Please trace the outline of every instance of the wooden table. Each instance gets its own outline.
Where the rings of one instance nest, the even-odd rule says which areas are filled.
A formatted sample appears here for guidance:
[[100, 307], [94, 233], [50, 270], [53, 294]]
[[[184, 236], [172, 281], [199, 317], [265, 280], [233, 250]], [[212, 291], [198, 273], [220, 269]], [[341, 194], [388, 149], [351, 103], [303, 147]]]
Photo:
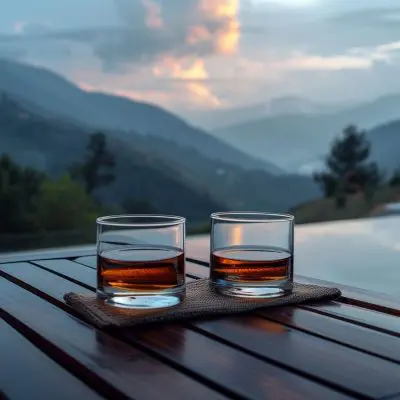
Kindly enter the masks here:
[[[65, 292], [94, 292], [96, 282], [94, 248], [60, 251], [25, 253], [0, 258], [0, 398], [19, 399], [96, 399], [100, 398], [169, 399], [348, 399], [355, 398], [400, 399], [400, 304], [395, 299], [345, 287], [342, 298], [335, 302], [280, 308], [239, 316], [179, 323], [162, 324], [111, 333], [99, 330], [84, 321], [64, 303], [63, 296]], [[188, 280], [207, 276], [207, 253], [202, 241], [189, 240], [187, 270]], [[311, 281], [303, 277], [296, 277], [301, 282]]]

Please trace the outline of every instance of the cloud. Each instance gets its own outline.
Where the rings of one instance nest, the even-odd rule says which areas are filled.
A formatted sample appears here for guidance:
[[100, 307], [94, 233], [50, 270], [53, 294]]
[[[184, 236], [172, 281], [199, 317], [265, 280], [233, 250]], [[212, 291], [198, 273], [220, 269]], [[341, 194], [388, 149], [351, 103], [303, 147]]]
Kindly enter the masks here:
[[238, 20], [238, 14], [239, 0], [139, 0], [113, 0], [122, 24], [117, 27], [102, 27], [90, 29], [76, 29], [59, 31], [51, 28], [48, 24], [17, 21], [14, 25], [14, 32], [18, 35], [2, 35], [1, 41], [26, 41], [65, 40], [85, 43], [92, 46], [94, 52], [104, 63], [107, 70], [120, 64], [135, 62], [151, 62], [166, 54], [180, 56], [202, 56], [214, 54], [231, 54], [235, 52], [238, 44], [240, 27]]
[[[400, 8], [397, 0], [381, 0], [377, 2], [349, 2], [334, 0], [321, 0], [309, 8], [284, 7], [277, 1], [271, 2], [236, 0], [104, 0], [94, 14], [94, 0], [74, 0], [73, 3], [64, 1], [62, 10], [58, 6], [44, 15], [23, 13], [16, 9], [8, 23], [10, 35], [0, 35], [0, 56], [24, 58], [29, 62], [51, 68], [94, 90], [105, 90], [148, 101], [154, 101], [175, 111], [189, 107], [227, 107], [262, 101], [275, 96], [304, 93], [324, 97], [343, 97], [360, 93], [367, 96], [395, 83], [387, 83], [389, 71], [393, 78], [400, 46]], [[79, 7], [80, 15], [76, 21], [71, 19]], [[93, 18], [88, 21], [89, 12], [93, 12]]]
[[19, 34], [23, 33], [24, 28], [25, 24], [23, 21], [16, 21], [13, 25], [13, 31], [15, 34]]
[[339, 25], [346, 25], [350, 24], [354, 27], [365, 26], [370, 27], [380, 27], [384, 24], [387, 28], [388, 23], [395, 23], [400, 13], [400, 8], [397, 1], [393, 2], [386, 2], [386, 4], [381, 0], [373, 5], [373, 7], [364, 6], [355, 9], [337, 13], [333, 17], [328, 18], [327, 22]]
[[164, 23], [161, 14], [161, 7], [156, 3], [151, 0], [141, 0], [143, 5], [146, 9], [147, 11], [146, 22], [145, 22], [147, 27], [151, 29], [160, 29], [164, 28]]
[[[22, 43], [67, 42], [87, 45], [102, 63], [103, 70], [112, 73], [123, 73], [135, 66], [148, 65], [153, 70], [163, 70], [162, 76], [187, 82], [185, 89], [202, 104], [207, 103], [212, 106], [218, 106], [221, 102], [205, 83], [208, 76], [204, 58], [212, 55], [229, 56], [235, 54], [238, 48], [240, 32], [239, 14], [239, 0], [136, 0], [113, 0], [121, 22], [119, 27], [102, 27], [89, 29], [59, 30], [51, 29], [46, 25], [18, 22], [14, 23], [14, 35], [0, 37], [0, 41], [18, 41]], [[197, 79], [203, 82], [193, 82]]]
[[391, 64], [395, 62], [398, 58], [400, 50], [400, 41], [391, 42], [382, 44], [372, 47], [364, 47], [354, 48], [350, 49], [348, 53], [357, 58], [366, 62], [370, 64], [369, 68], [373, 66], [377, 63]]
[[373, 60], [367, 57], [360, 57], [348, 55], [342, 55], [323, 57], [325, 56], [315, 55], [298, 54], [291, 58], [274, 63], [274, 67], [289, 70], [306, 70], [337, 71], [348, 69], [367, 69], [371, 67], [373, 63]]
[[16, 21], [13, 25], [13, 32], [18, 35], [38, 35], [45, 34], [50, 31], [51, 31], [52, 27], [51, 23], [45, 22], [34, 22]]

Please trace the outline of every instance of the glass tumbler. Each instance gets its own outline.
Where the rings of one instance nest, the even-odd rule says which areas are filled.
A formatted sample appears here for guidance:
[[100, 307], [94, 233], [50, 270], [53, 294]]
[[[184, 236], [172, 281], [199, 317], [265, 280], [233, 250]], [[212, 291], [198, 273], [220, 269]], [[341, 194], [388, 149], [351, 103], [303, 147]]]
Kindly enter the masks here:
[[179, 304], [185, 296], [185, 218], [176, 216], [154, 215], [117, 215], [97, 218], [97, 296], [112, 305], [129, 308], [146, 309], [169, 307]]
[[293, 264], [294, 220], [293, 215], [277, 214], [272, 214], [261, 212], [220, 212], [211, 215], [212, 228], [211, 234], [210, 275], [211, 284], [220, 292], [226, 295], [242, 297], [275, 297], [284, 295], [292, 291], [293, 283]]

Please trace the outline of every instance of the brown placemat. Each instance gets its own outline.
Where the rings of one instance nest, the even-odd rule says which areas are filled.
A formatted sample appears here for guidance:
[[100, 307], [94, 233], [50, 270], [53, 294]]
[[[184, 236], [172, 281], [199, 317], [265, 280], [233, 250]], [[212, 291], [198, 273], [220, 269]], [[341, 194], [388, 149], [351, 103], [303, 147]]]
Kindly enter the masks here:
[[339, 297], [341, 293], [339, 289], [313, 285], [308, 285], [295, 283], [292, 293], [281, 297], [265, 299], [231, 297], [219, 294], [210, 285], [208, 279], [201, 279], [187, 284], [185, 301], [174, 307], [151, 310], [136, 310], [116, 307], [106, 304], [103, 300], [97, 299], [96, 294], [88, 294], [68, 293], [63, 297], [69, 305], [94, 325], [103, 328], [122, 328], [155, 322], [190, 319], [200, 317], [236, 314], [263, 308], [302, 303], [308, 301], [324, 300], [328, 301]]

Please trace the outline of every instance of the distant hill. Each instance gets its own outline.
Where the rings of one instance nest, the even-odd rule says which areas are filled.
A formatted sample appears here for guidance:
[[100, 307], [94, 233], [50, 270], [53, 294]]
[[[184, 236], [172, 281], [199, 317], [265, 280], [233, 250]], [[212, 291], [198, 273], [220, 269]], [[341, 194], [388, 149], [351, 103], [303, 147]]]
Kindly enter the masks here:
[[[120, 203], [126, 199], [133, 198], [148, 200], [161, 212], [184, 214], [194, 220], [205, 220], [210, 211], [232, 209], [285, 211], [294, 205], [320, 196], [320, 191], [311, 179], [295, 175], [274, 176], [262, 170], [245, 170], [235, 165], [216, 160], [208, 159], [197, 150], [180, 147], [173, 141], [150, 135], [141, 135], [131, 131], [129, 133], [101, 130], [107, 135], [112, 152], [116, 155], [117, 165], [117, 180], [113, 186], [97, 193], [101, 199], [110, 203]], [[52, 174], [58, 174], [65, 170], [74, 162], [82, 160], [89, 135], [93, 130], [83, 128], [69, 121], [59, 118], [44, 117], [31, 112], [7, 95], [3, 95], [0, 102], [0, 152], [8, 152], [20, 163], [42, 169]]]
[[300, 224], [349, 219], [364, 218], [374, 216], [381, 206], [387, 203], [396, 202], [400, 201], [400, 188], [392, 188], [385, 186], [377, 190], [371, 202], [366, 202], [362, 194], [349, 195], [346, 207], [342, 209], [336, 209], [334, 198], [328, 198], [311, 201], [297, 206], [290, 210], [295, 216], [296, 223]]
[[62, 77], [48, 70], [14, 62], [0, 59], [0, 91], [8, 93], [19, 100], [28, 109], [34, 105], [33, 111], [44, 116], [60, 116], [83, 124], [89, 127], [106, 129], [124, 132], [132, 130], [143, 135], [150, 134], [172, 140], [183, 147], [194, 148], [208, 158], [233, 163], [245, 169], [264, 169], [271, 173], [280, 174], [281, 170], [266, 160], [259, 160], [236, 149], [203, 131], [191, 126], [178, 117], [154, 105], [135, 101], [125, 98], [102, 93], [86, 92]]
[[[198, 191], [186, 183], [181, 181], [175, 170], [171, 169], [166, 163], [155, 156], [151, 157], [133, 149], [127, 149], [123, 142], [114, 138], [109, 138], [109, 148], [115, 154], [117, 162], [116, 169], [116, 180], [113, 185], [100, 191], [97, 196], [107, 203], [120, 204], [125, 200], [133, 198], [148, 200], [161, 212], [184, 215], [188, 217], [193, 221], [204, 221], [212, 210], [224, 207], [224, 205], [212, 199], [207, 193]], [[78, 126], [59, 119], [47, 119], [33, 114], [3, 95], [0, 101], [0, 153], [8, 153], [20, 164], [32, 166], [44, 170], [54, 176], [66, 171], [72, 163], [82, 161], [85, 153], [90, 131], [86, 131]]]
[[322, 103], [309, 100], [305, 98], [293, 96], [277, 97], [261, 103], [239, 107], [210, 110], [201, 110], [185, 111], [184, 116], [195, 125], [207, 130], [212, 131], [261, 119], [290, 114], [302, 114], [311, 115], [337, 112], [346, 108], [346, 104], [328, 103]]
[[334, 136], [340, 133], [346, 125], [353, 123], [364, 129], [370, 129], [376, 125], [400, 118], [400, 94], [395, 94], [382, 97], [372, 102], [367, 103], [338, 112], [313, 114], [309, 113], [297, 113], [285, 114], [254, 120], [213, 131], [217, 137], [238, 148], [256, 157], [267, 159], [284, 169], [291, 171], [298, 171], [300, 167], [317, 159], [328, 152], [330, 143]]
[[372, 147], [372, 158], [383, 168], [390, 173], [394, 170], [400, 168], [400, 120], [396, 120], [376, 127], [368, 132], [367, 135]]

